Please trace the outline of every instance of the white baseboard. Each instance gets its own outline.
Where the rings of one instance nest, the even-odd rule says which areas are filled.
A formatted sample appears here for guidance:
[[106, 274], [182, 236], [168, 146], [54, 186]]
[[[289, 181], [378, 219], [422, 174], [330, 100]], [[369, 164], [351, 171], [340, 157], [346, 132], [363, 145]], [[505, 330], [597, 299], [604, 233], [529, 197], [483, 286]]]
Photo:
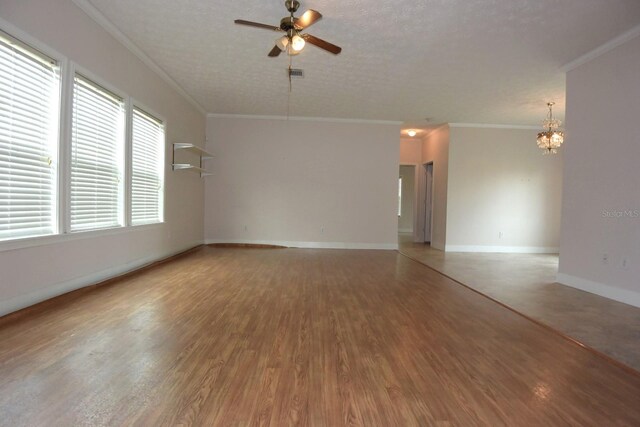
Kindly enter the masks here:
[[623, 303], [637, 307], [640, 307], [640, 292], [632, 291], [592, 281], [578, 277], [562, 273], [558, 273], [556, 279], [558, 283], [578, 289]]
[[63, 294], [89, 286], [130, 272], [141, 268], [154, 262], [165, 259], [200, 245], [203, 243], [199, 242], [191, 246], [170, 253], [162, 254], [158, 254], [140, 259], [121, 265], [96, 272], [92, 274], [76, 278], [49, 286], [32, 292], [14, 297], [0, 302], [0, 317], [36, 304]]
[[361, 249], [384, 250], [398, 250], [398, 243], [359, 243], [337, 242], [312, 242], [290, 241], [255, 240], [245, 239], [206, 239], [204, 244], [215, 244], [220, 243], [237, 244], [273, 245], [294, 248], [336, 249]]
[[542, 254], [555, 254], [559, 252], [559, 247], [536, 247], [514, 246], [495, 246], [451, 245], [446, 245], [445, 252], [466, 252], [489, 253], [519, 253]]

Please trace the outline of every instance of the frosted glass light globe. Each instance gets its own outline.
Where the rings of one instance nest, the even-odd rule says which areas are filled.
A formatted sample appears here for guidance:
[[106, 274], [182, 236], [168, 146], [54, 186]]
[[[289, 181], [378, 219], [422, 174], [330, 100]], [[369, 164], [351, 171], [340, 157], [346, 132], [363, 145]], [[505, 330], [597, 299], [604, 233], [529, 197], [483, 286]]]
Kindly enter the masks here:
[[276, 40], [276, 44], [280, 50], [284, 52], [289, 44], [289, 40], [287, 36], [284, 36]]
[[300, 36], [296, 35], [292, 37], [291, 44], [291, 48], [296, 52], [300, 52], [304, 48], [306, 43], [304, 39]]

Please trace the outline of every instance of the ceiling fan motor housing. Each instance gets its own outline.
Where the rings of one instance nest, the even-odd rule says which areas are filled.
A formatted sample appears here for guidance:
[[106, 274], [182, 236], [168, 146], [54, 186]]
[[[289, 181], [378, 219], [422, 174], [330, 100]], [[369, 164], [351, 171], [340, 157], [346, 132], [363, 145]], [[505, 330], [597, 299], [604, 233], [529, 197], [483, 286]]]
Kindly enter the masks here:
[[290, 17], [286, 17], [282, 19], [280, 23], [280, 27], [283, 31], [288, 32], [292, 30], [296, 29], [296, 23], [299, 19], [292, 16]]

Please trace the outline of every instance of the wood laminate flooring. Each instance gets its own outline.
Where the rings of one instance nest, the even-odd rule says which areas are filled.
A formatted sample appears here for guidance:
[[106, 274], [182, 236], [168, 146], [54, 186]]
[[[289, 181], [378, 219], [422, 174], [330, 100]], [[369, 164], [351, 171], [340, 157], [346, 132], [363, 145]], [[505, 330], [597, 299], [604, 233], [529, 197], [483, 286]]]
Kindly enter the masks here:
[[143, 425], [263, 426], [477, 426], [603, 426], [640, 425], [640, 377], [534, 323], [394, 251], [362, 251], [287, 249], [236, 249], [204, 247], [178, 259], [88, 291], [70, 294], [26, 311], [0, 319], [0, 424], [8, 426]]
[[579, 341], [640, 372], [640, 308], [625, 304], [555, 282], [558, 270], [558, 254], [474, 253], [461, 253], [440, 251], [420, 243], [413, 243], [411, 235], [401, 234], [399, 240], [400, 252], [494, 299], [523, 314]]

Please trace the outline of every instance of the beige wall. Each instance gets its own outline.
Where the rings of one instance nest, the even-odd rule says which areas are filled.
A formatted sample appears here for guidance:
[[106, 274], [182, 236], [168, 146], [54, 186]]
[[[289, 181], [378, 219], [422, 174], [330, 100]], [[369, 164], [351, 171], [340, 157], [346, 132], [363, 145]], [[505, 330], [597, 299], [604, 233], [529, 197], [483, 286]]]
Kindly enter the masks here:
[[[434, 193], [433, 198], [432, 239], [431, 244], [436, 249], [444, 250], [446, 245], [447, 221], [447, 208], [449, 149], [450, 130], [448, 125], [446, 125], [434, 130], [425, 137], [422, 144], [421, 159], [422, 165], [433, 161], [433, 189]], [[425, 216], [424, 207], [424, 200], [426, 189], [426, 184], [424, 168], [420, 167], [418, 173], [419, 177], [418, 194], [418, 228], [415, 233], [417, 241], [424, 235], [424, 221], [419, 220]]]
[[567, 104], [564, 187], [559, 282], [640, 307], [640, 128], [638, 122], [640, 115], [640, 36], [569, 72], [567, 76]]
[[558, 253], [562, 179], [562, 151], [556, 156], [544, 156], [535, 143], [536, 130], [456, 127], [452, 125], [450, 132], [446, 251], [496, 252], [541, 252]]
[[417, 137], [413, 138], [401, 138], [400, 143], [400, 165], [416, 165], [420, 164], [421, 160], [422, 152], [422, 139]]
[[205, 221], [205, 237], [208, 242], [270, 243], [304, 247], [397, 248], [397, 191], [400, 125], [299, 120], [288, 120], [213, 116], [208, 119], [208, 147], [216, 156], [213, 162], [214, 175], [206, 182]]
[[398, 218], [398, 231], [408, 233], [413, 232], [414, 226], [415, 184], [415, 172], [416, 166], [408, 166], [400, 166], [399, 175], [402, 179], [401, 215]]
[[203, 182], [195, 175], [180, 175], [170, 171], [171, 142], [203, 143], [205, 134], [205, 117], [122, 45], [113, 38], [69, 0], [3, 0], [0, 9], [0, 18], [10, 24], [1, 26], [9, 33], [20, 31], [53, 49], [165, 118], [167, 135], [166, 160], [165, 224], [124, 229], [109, 232], [77, 234], [72, 237], [65, 236], [42, 240], [41, 246], [7, 250], [0, 244], [0, 315], [67, 291], [87, 285], [201, 243], [203, 234]]

